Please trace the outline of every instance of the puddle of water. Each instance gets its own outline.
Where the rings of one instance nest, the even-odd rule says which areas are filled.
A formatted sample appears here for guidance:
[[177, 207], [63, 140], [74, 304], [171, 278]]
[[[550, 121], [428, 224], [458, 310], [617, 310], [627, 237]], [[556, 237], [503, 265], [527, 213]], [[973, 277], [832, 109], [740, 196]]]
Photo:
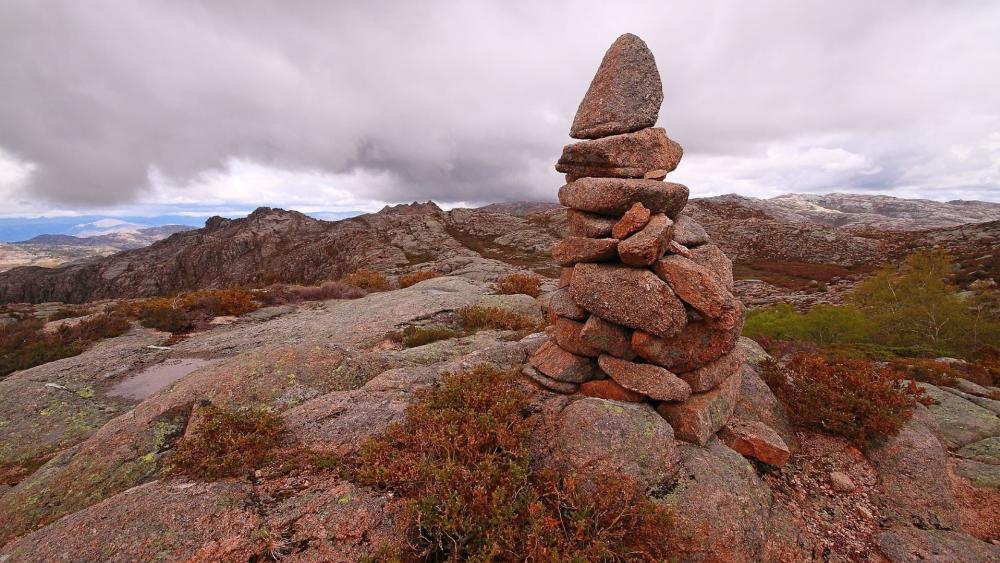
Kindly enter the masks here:
[[197, 358], [183, 358], [179, 359], [169, 359], [146, 368], [137, 374], [117, 384], [109, 391], [107, 395], [122, 397], [137, 400], [142, 400], [199, 368], [212, 362], [211, 361]]

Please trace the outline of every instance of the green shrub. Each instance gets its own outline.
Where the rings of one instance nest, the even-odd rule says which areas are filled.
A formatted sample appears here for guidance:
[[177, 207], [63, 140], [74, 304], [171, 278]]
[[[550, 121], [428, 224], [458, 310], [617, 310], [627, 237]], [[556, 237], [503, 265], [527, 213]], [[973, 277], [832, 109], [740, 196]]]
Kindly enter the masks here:
[[532, 473], [526, 444], [531, 430], [526, 419], [527, 393], [519, 384], [516, 372], [501, 372], [483, 365], [466, 373], [445, 376], [438, 385], [420, 395], [419, 400], [407, 409], [406, 421], [392, 425], [384, 435], [367, 440], [349, 466], [356, 482], [390, 490], [400, 498], [399, 513], [408, 535], [399, 547], [403, 558], [436, 561], [580, 561], [667, 560], [671, 555], [668, 540], [669, 514], [646, 498], [642, 489], [627, 479], [604, 480], [584, 486], [576, 477]]
[[836, 343], [859, 343], [868, 341], [871, 330], [868, 322], [860, 310], [851, 306], [817, 305], [804, 313], [799, 313], [789, 304], [780, 304], [774, 306], [750, 311], [747, 315], [744, 330], [746, 336], [756, 339], [765, 338], [804, 341], [822, 345], [828, 345]]
[[275, 411], [265, 408], [249, 408], [229, 409], [211, 406], [197, 408], [197, 426], [193, 435], [179, 439], [168, 461], [169, 472], [209, 480], [238, 475], [263, 466], [274, 459], [274, 453], [285, 431], [280, 416]]

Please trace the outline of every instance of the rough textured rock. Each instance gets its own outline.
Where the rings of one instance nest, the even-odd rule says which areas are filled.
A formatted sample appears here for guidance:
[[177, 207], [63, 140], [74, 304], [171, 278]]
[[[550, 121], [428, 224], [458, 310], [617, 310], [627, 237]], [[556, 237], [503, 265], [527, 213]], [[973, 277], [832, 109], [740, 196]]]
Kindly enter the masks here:
[[561, 468], [579, 471], [586, 474], [599, 474], [617, 478], [629, 476], [648, 488], [670, 480], [677, 472], [677, 452], [671, 427], [649, 405], [620, 403], [593, 398], [585, 398], [573, 402], [564, 409], [558, 424], [555, 445], [554, 460]]
[[661, 169], [647, 171], [643, 176], [644, 179], [649, 179], [661, 181], [665, 179], [668, 173], [668, 171]]
[[[567, 234], [571, 236], [591, 238], [607, 238], [612, 236], [614, 226], [617, 221], [613, 218], [577, 210], [575, 209], [567, 209]], [[617, 236], [613, 238], [622, 238]]]
[[685, 214], [679, 214], [675, 220], [674, 233], [673, 240], [690, 249], [708, 243], [710, 240], [708, 234], [702, 226], [689, 216]]
[[1000, 489], [1000, 466], [995, 464], [966, 459], [959, 459], [955, 461], [954, 470], [956, 474], [969, 480], [973, 486], [984, 489]]
[[552, 249], [552, 255], [557, 264], [564, 266], [570, 266], [582, 262], [599, 262], [609, 260], [615, 257], [619, 241], [613, 238], [597, 239], [578, 237], [566, 237], [555, 245]]
[[558, 194], [560, 203], [565, 206], [597, 214], [620, 217], [636, 202], [640, 202], [653, 213], [663, 213], [672, 218], [676, 216], [688, 201], [688, 188], [680, 184], [646, 180], [629, 180], [610, 178], [596, 178], [586, 177], [567, 184], [561, 187]]
[[649, 270], [610, 265], [581, 263], [576, 265], [570, 290], [575, 301], [590, 312], [617, 324], [646, 331], [661, 337], [670, 337], [680, 332], [687, 323], [687, 315], [681, 302], [673, 293], [669, 286]]
[[613, 356], [627, 360], [633, 360], [636, 356], [631, 347], [631, 331], [624, 327], [608, 322], [596, 315], [591, 315], [586, 321], [581, 332], [581, 337], [586, 344]]
[[556, 165], [557, 171], [580, 177], [642, 178], [647, 171], [655, 169], [675, 170], [683, 155], [683, 149], [678, 143], [670, 139], [663, 128], [647, 128], [631, 133], [625, 133], [571, 144], [564, 147], [562, 155]]
[[1000, 561], [1000, 547], [982, 541], [965, 534], [947, 530], [935, 529], [920, 529], [912, 527], [895, 527], [879, 535], [878, 545], [883, 554], [893, 563], [908, 563], [918, 561], [928, 561], [958, 563], [981, 563], [986, 562], [995, 563]]
[[651, 265], [663, 255], [672, 236], [673, 223], [665, 214], [657, 214], [652, 216], [648, 222], [640, 231], [621, 242], [617, 248], [620, 259], [624, 264], [638, 267]]
[[782, 439], [792, 452], [797, 451], [799, 447], [798, 440], [794, 432], [783, 407], [753, 367], [749, 365], [744, 365], [741, 370], [741, 385], [740, 396], [731, 420], [746, 422], [760, 422], [777, 432]]
[[576, 355], [564, 350], [550, 340], [544, 343], [529, 359], [530, 364], [543, 374], [552, 379], [567, 383], [581, 383], [593, 378], [593, 364], [588, 358]]
[[598, 360], [599, 366], [612, 379], [625, 388], [642, 394], [658, 401], [685, 401], [691, 394], [691, 390], [688, 384], [670, 372], [660, 367], [649, 364], [639, 364], [607, 355], [601, 355]]
[[570, 132], [571, 137], [581, 139], [591, 139], [635, 131], [654, 125], [663, 99], [662, 86], [654, 58], [647, 46], [639, 37], [627, 33], [619, 37], [607, 51], [576, 113]]
[[530, 365], [525, 365], [522, 369], [521, 373], [536, 383], [544, 389], [558, 393], [567, 394], [573, 394], [578, 390], [579, 385], [575, 383], [568, 383], [549, 378]]
[[571, 267], [561, 267], [560, 270], [560, 276], [557, 284], [558, 288], [565, 288], [570, 286], [572, 278], [573, 268]]
[[630, 390], [623, 387], [610, 378], [605, 379], [590, 381], [579, 386], [579, 392], [584, 395], [596, 398], [610, 400], [628, 402], [643, 402], [648, 398], [644, 395]]
[[779, 467], [788, 462], [790, 455], [790, 450], [778, 433], [773, 429], [761, 422], [744, 422], [731, 419], [722, 429], [719, 435], [720, 440], [732, 449], [745, 456], [754, 458], [770, 465]]
[[769, 530], [769, 513], [772, 502], [772, 495], [752, 466], [743, 456], [716, 440], [711, 440], [706, 447], [680, 445], [680, 471], [673, 488], [659, 498], [660, 502], [674, 509], [675, 515], [670, 531], [672, 544], [678, 548], [680, 561], [749, 562], [761, 561], [760, 554]]
[[[660, 277], [669, 283], [679, 298], [690, 305], [710, 321], [715, 326], [725, 329], [733, 328], [739, 321], [741, 310], [736, 304], [737, 300], [726, 287], [720, 275], [682, 256], [669, 255], [656, 262], [654, 270]], [[625, 240], [619, 248], [619, 254], [622, 250], [621, 247], [629, 242]]]
[[568, 287], [563, 287], [552, 293], [549, 299], [549, 310], [552, 315], [582, 321], [587, 319], [588, 315], [586, 310], [576, 304], [572, 297]]
[[727, 379], [739, 372], [745, 360], [743, 351], [737, 347], [733, 350], [695, 370], [678, 374], [678, 376], [690, 385], [692, 391], [696, 393], [704, 392], [714, 388]]
[[558, 318], [555, 323], [555, 340], [559, 347], [578, 356], [597, 357], [601, 354], [601, 350], [591, 346], [585, 342], [581, 335], [584, 324], [567, 318]]
[[835, 471], [830, 473], [830, 485], [833, 490], [839, 493], [848, 493], [853, 492], [856, 488], [855, 484], [848, 474], [840, 471]]
[[930, 411], [939, 422], [941, 438], [949, 449], [956, 449], [971, 443], [979, 441], [989, 437], [1000, 435], [1000, 419], [995, 414], [953, 394], [949, 393], [929, 384], [918, 383], [937, 403], [928, 407]]
[[1000, 465], [1000, 437], [991, 437], [977, 442], [971, 443], [957, 450], [955, 454], [962, 458], [995, 465]]
[[729, 291], [733, 290], [734, 284], [732, 262], [720, 248], [714, 244], [706, 244], [690, 250], [691, 260], [704, 267], [718, 276]]
[[651, 212], [640, 202], [636, 202], [632, 206], [612, 228], [611, 234], [615, 238], [622, 240], [643, 229], [649, 221], [651, 217]]
[[[647, 332], [638, 330], [633, 333], [631, 343], [634, 351], [645, 360], [667, 368], [677, 373], [690, 371], [703, 366], [732, 350], [740, 336], [742, 329], [742, 321], [730, 330], [718, 329], [703, 321], [689, 321], [684, 330], [672, 338], [660, 338]], [[741, 310], [743, 305], [738, 305]]]
[[706, 444], [710, 438], [726, 424], [734, 411], [738, 399], [741, 382], [741, 374], [737, 373], [711, 391], [693, 395], [686, 401], [682, 403], [663, 402], [658, 405], [657, 410], [672, 426], [678, 439], [701, 445]]

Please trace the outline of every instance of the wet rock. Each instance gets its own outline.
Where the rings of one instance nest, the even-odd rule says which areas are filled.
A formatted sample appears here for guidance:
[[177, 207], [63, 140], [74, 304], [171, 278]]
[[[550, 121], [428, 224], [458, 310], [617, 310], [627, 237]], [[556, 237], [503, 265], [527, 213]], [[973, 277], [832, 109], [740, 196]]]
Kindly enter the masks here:
[[582, 262], [598, 262], [610, 260], [615, 257], [619, 241], [613, 238], [597, 239], [578, 237], [567, 237], [557, 243], [552, 250], [552, 256], [558, 265], [567, 266]]
[[653, 55], [643, 41], [633, 34], [624, 34], [613, 43], [606, 53], [577, 111], [570, 132], [571, 137], [581, 139], [591, 139], [635, 131], [655, 125], [663, 96], [661, 82]]
[[663, 128], [646, 128], [635, 132], [615, 135], [593, 140], [582, 141], [565, 146], [556, 167], [557, 171], [581, 177], [642, 178], [647, 171], [657, 169], [673, 171], [683, 157], [683, 149], [678, 143], [669, 138]]
[[[592, 238], [607, 238], [612, 236], [613, 228], [616, 223], [614, 218], [608, 217], [574, 209], [569, 209], [567, 212], [567, 234], [570, 236]], [[617, 236], [613, 238], [622, 238]]]
[[663, 255], [672, 236], [673, 223], [665, 214], [657, 214], [652, 216], [646, 225], [640, 231], [621, 242], [618, 246], [618, 254], [622, 263], [632, 266], [648, 266], [654, 263]]
[[696, 393], [704, 392], [714, 388], [740, 371], [744, 361], [744, 354], [738, 347], [733, 350], [695, 370], [678, 374], [678, 376], [690, 385], [692, 391]]
[[549, 299], [549, 310], [552, 315], [563, 317], [579, 321], [587, 320], [588, 315], [587, 311], [575, 303], [567, 286], [563, 287], [552, 293]]
[[[660, 365], [677, 373], [686, 372], [697, 369], [729, 352], [736, 344], [742, 330], [742, 321], [730, 330], [718, 329], [703, 321], [689, 321], [684, 330], [670, 338], [661, 338], [647, 332], [638, 330], [633, 333], [631, 343], [634, 351], [645, 360]], [[744, 318], [740, 313], [739, 318]]]
[[673, 238], [673, 240], [690, 249], [705, 244], [709, 242], [709, 236], [703, 227], [688, 215], [681, 214], [676, 217]]
[[627, 360], [633, 360], [636, 356], [631, 347], [631, 331], [624, 327], [608, 322], [596, 315], [591, 315], [584, 324], [581, 333], [581, 337], [586, 344], [613, 356]]
[[732, 262], [718, 246], [714, 244], [706, 244], [690, 250], [691, 260], [704, 267], [719, 277], [726, 289], [732, 292], [734, 285]]
[[667, 284], [649, 270], [610, 265], [581, 263], [576, 265], [571, 286], [571, 290], [574, 300], [585, 309], [613, 323], [646, 331], [660, 337], [671, 337], [680, 332], [687, 323], [687, 315], [683, 305]]
[[[733, 328], [739, 321], [738, 317], [742, 311], [736, 304], [737, 300], [725, 286], [720, 275], [682, 256], [669, 255], [656, 262], [654, 269], [658, 276], [667, 281], [680, 299], [690, 305], [710, 321], [715, 326], [725, 329]], [[622, 250], [621, 246], [629, 242], [625, 241], [620, 245], [619, 254]]]
[[581, 334], [584, 324], [567, 318], [558, 318], [555, 323], [555, 340], [559, 347], [578, 356], [597, 357], [601, 354], [601, 350], [591, 346], [582, 339]]
[[588, 358], [576, 355], [564, 350], [550, 340], [545, 342], [529, 359], [530, 364], [543, 374], [552, 379], [567, 383], [581, 383], [593, 378], [593, 364]]
[[630, 390], [623, 387], [610, 378], [605, 379], [590, 381], [580, 385], [579, 392], [586, 396], [602, 399], [627, 402], [643, 402], [648, 398], [644, 395]]
[[676, 216], [688, 201], [688, 188], [680, 184], [662, 182], [651, 180], [629, 180], [621, 179], [584, 177], [560, 187], [558, 196], [561, 204], [575, 209], [608, 216], [621, 217], [635, 202], [640, 202], [653, 213], [663, 213], [672, 218]]
[[649, 221], [651, 217], [651, 212], [640, 202], [636, 202], [622, 217], [612, 228], [611, 234], [614, 238], [622, 240], [643, 229]]
[[663, 402], [658, 405], [657, 410], [672, 426], [678, 439], [700, 445], [706, 444], [710, 438], [726, 424], [734, 411], [738, 399], [741, 382], [741, 374], [737, 373], [714, 389], [707, 392], [692, 395], [689, 399], [682, 403]]
[[607, 355], [601, 355], [598, 360], [599, 367], [612, 379], [627, 389], [640, 393], [655, 400], [664, 401], [685, 401], [691, 394], [691, 390], [688, 384], [670, 372], [660, 367], [649, 364], [640, 364], [620, 359]]
[[730, 448], [745, 456], [750, 457], [773, 466], [780, 467], [789, 461], [790, 453], [789, 448], [775, 430], [761, 422], [744, 422], [731, 419], [722, 429], [719, 434], [719, 438]]

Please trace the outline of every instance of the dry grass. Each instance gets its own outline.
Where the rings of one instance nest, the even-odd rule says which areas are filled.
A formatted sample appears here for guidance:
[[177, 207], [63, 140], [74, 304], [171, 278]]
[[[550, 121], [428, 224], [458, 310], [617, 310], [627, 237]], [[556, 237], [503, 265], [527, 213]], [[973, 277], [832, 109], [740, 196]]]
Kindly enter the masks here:
[[381, 273], [373, 270], [365, 269], [359, 269], [346, 275], [339, 280], [342, 283], [355, 286], [368, 291], [384, 291], [390, 289], [390, 285], [385, 276]]
[[399, 281], [399, 288], [406, 288], [423, 281], [441, 276], [436, 272], [425, 270], [414, 272], [400, 276]]
[[539, 321], [531, 317], [509, 310], [497, 307], [475, 306], [461, 307], [456, 311], [463, 326], [468, 330], [491, 329], [521, 331], [538, 329], [542, 326]]
[[408, 348], [416, 347], [442, 340], [450, 339], [459, 336], [458, 332], [450, 328], [441, 326], [408, 326], [403, 329], [389, 334], [388, 338], [402, 344]]
[[193, 330], [200, 322], [204, 322], [218, 316], [237, 316], [258, 309], [259, 305], [252, 292], [239, 288], [201, 290], [185, 293], [172, 297], [162, 297], [143, 299], [120, 305], [118, 310], [128, 316], [138, 319], [143, 326], [176, 334]]
[[534, 297], [539, 297], [541, 290], [542, 279], [539, 275], [515, 273], [503, 277], [497, 280], [493, 286], [495, 292], [499, 294], [525, 294]]
[[316, 286], [307, 286], [276, 284], [256, 292], [257, 299], [268, 305], [279, 305], [289, 303], [296, 303], [304, 301], [319, 301], [335, 299], [354, 299], [364, 297], [368, 293], [364, 290], [355, 286], [333, 281], [329, 281]]

